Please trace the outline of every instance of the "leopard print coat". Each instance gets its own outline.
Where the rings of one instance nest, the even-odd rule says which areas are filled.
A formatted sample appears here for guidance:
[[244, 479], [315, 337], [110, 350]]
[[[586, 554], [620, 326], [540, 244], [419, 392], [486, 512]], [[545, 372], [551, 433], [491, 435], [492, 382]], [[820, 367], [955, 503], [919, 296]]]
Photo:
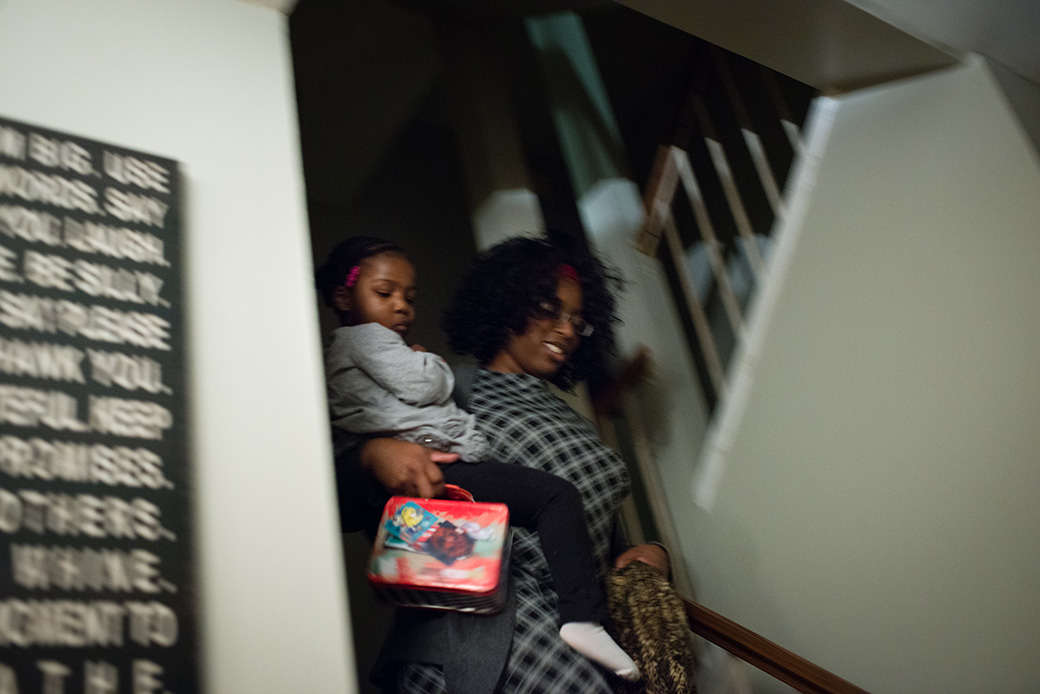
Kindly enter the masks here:
[[613, 624], [612, 629], [615, 639], [637, 664], [642, 674], [642, 679], [633, 683], [623, 682], [616, 687], [617, 694], [695, 694], [696, 688], [692, 637], [681, 600], [665, 577], [656, 568], [636, 560], [620, 570], [611, 570], [607, 580], [608, 604]]

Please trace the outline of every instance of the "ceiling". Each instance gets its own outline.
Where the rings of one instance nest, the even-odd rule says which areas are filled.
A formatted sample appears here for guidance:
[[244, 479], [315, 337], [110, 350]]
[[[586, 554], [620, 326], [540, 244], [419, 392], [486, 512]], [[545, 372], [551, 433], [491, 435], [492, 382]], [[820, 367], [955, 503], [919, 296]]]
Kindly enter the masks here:
[[984, 55], [1034, 83], [1040, 84], [1040, 3], [1035, 0], [848, 0], [853, 4], [912, 35], [956, 53], [972, 52]]
[[[330, 205], [347, 205], [403, 127], [415, 119], [444, 120], [446, 58], [443, 27], [445, 19], [489, 28], [518, 25], [524, 16], [570, 9], [585, 16], [600, 66], [619, 120], [644, 117], [668, 98], [669, 86], [686, 77], [680, 66], [685, 39], [701, 39], [748, 58], [829, 94], [846, 91], [954, 64], [964, 52], [977, 52], [1040, 85], [1040, 2], [1036, 0], [748, 0], [526, 0], [248, 0], [278, 7], [289, 14], [304, 164], [309, 198]], [[514, 89], [526, 89], [519, 77]], [[515, 51], [503, 48], [504, 60]]]
[[[828, 0], [827, 3], [798, 3], [810, 6], [816, 15], [833, 14], [825, 5], [848, 4], [927, 44], [955, 56], [969, 52], [979, 53], [997, 62], [1030, 81], [1040, 84], [1040, 3], [1035, 0]], [[435, 0], [408, 0], [417, 9], [446, 8], [483, 14], [536, 14], [567, 9], [579, 10], [604, 4], [607, 0]], [[772, 4], [780, 15], [796, 16], [801, 13], [790, 2], [774, 2], [751, 9], [752, 13], [741, 11], [738, 3], [720, 3], [729, 13], [743, 15], [742, 21]], [[652, 6], [664, 3], [687, 8], [686, 15], [695, 15], [697, 6], [707, 4], [695, 0], [679, 3], [668, 0], [658, 2], [618, 1], [656, 17], [662, 12], [652, 10]], [[273, 7], [290, 16], [301, 0], [244, 0], [256, 4]], [[682, 27], [697, 35], [696, 27]]]
[[756, 0], [732, 0], [722, 3], [712, 0], [619, 0], [623, 4], [826, 91], [845, 91], [950, 64], [968, 52], [981, 54], [1040, 85], [1040, 3], [1035, 0], [782, 0], [766, 3]]

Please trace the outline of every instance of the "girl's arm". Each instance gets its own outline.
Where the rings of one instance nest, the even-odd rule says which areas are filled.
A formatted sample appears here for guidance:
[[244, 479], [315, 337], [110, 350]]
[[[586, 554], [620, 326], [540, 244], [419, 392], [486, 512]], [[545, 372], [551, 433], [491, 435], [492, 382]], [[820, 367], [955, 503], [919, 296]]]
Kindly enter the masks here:
[[396, 333], [380, 325], [373, 323], [351, 328], [355, 331], [351, 344], [351, 357], [356, 365], [381, 387], [403, 402], [417, 406], [445, 402], [451, 395], [454, 382], [451, 370], [445, 361], [436, 354], [411, 350]]

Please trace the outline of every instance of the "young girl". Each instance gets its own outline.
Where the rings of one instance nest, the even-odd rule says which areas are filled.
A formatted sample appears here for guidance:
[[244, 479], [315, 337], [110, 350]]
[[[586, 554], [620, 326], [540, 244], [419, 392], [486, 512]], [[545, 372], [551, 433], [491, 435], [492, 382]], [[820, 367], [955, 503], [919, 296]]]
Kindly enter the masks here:
[[[334, 331], [326, 356], [329, 403], [333, 427], [357, 433], [388, 435], [461, 456], [460, 461], [443, 467], [445, 480], [469, 490], [478, 500], [506, 503], [513, 523], [537, 531], [552, 574], [561, 620], [560, 637], [571, 647], [627, 680], [639, 679], [639, 669], [601, 626], [607, 615], [603, 588], [599, 585], [580, 495], [573, 484], [551, 474], [523, 466], [482, 461], [488, 445], [471, 416], [452, 403], [453, 375], [444, 360], [416, 345], [408, 348], [404, 340], [415, 317], [415, 270], [402, 249], [392, 243], [371, 237], [353, 237], [337, 246], [316, 275], [326, 303], [337, 312], [341, 326]], [[559, 270], [565, 275], [576, 272], [566, 265]]]

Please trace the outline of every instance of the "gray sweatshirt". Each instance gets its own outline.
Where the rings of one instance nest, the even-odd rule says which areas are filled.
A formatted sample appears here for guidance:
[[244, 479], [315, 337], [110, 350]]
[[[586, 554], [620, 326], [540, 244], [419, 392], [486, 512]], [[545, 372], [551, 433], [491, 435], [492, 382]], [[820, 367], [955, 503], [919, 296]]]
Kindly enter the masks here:
[[474, 417], [457, 407], [452, 400], [454, 377], [448, 364], [436, 354], [412, 351], [397, 333], [377, 323], [336, 328], [326, 354], [327, 391], [333, 427], [355, 433], [378, 434], [418, 443], [437, 450], [459, 454], [462, 460], [477, 462], [483, 460], [487, 450], [487, 441], [476, 428]]

